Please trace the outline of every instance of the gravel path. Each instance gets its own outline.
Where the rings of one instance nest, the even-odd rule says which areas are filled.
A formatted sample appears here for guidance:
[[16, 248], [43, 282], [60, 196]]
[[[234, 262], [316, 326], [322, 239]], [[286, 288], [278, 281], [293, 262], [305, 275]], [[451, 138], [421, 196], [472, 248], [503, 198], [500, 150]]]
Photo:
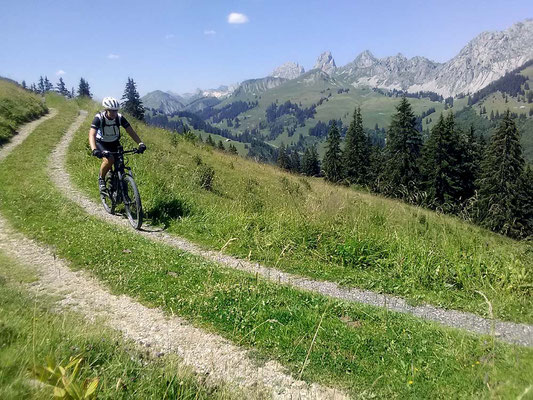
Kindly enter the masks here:
[[[316, 384], [311, 384], [292, 378], [278, 362], [270, 361], [263, 365], [259, 365], [250, 357], [250, 353], [218, 335], [206, 332], [193, 326], [183, 319], [175, 316], [166, 317], [160, 309], [146, 307], [126, 295], [117, 296], [110, 293], [85, 271], [74, 272], [69, 267], [67, 262], [56, 257], [50, 250], [39, 245], [13, 230], [0, 214], [0, 250], [22, 262], [35, 268], [39, 277], [30, 287], [33, 292], [49, 295], [57, 295], [62, 298], [57, 304], [61, 308], [73, 309], [91, 320], [102, 320], [107, 325], [121, 332], [125, 337], [149, 348], [151, 352], [161, 355], [171, 353], [178, 355], [184, 364], [191, 366], [196, 372], [205, 376], [208, 384], [216, 384], [221, 382], [238, 385], [246, 394], [246, 398], [264, 397], [266, 395], [275, 399], [344, 399], [348, 398], [343, 392]], [[88, 113], [82, 111], [70, 128], [68, 134], [72, 134], [79, 128]], [[43, 119], [20, 130], [27, 136]], [[7, 152], [2, 149], [1, 156], [5, 157], [16, 146], [11, 146]], [[44, 117], [51, 118], [55, 114]]]
[[[141, 235], [191, 253], [232, 268], [256, 274], [272, 281], [290, 285], [297, 288], [321, 294], [338, 299], [367, 304], [380, 307], [385, 307], [389, 310], [409, 314], [447, 326], [461, 329], [478, 334], [490, 334], [494, 332], [495, 337], [502, 341], [526, 346], [533, 347], [533, 326], [531, 325], [486, 319], [471, 313], [444, 309], [429, 305], [410, 306], [403, 298], [354, 288], [344, 288], [332, 282], [324, 281], [318, 281], [283, 272], [274, 268], [268, 268], [259, 264], [235, 258], [216, 251], [206, 250], [182, 238], [170, 235], [155, 228], [148, 227], [142, 231], [136, 231]], [[51, 179], [67, 197], [81, 206], [89, 213], [117, 225], [129, 227], [128, 219], [107, 214], [101, 205], [93, 202], [84, 195], [73, 185], [67, 172], [66, 163], [66, 156], [68, 147], [81, 123], [83, 118], [88, 113], [83, 112], [52, 153], [52, 159], [59, 162], [49, 164]], [[95, 180], [95, 190], [97, 190], [96, 179]]]

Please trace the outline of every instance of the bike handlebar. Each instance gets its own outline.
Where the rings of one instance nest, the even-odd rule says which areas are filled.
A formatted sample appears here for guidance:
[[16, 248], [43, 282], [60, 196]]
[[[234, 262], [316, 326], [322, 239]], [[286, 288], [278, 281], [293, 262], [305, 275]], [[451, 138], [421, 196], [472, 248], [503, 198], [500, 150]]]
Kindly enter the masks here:
[[129, 150], [125, 150], [114, 152], [108, 151], [106, 150], [101, 153], [105, 156], [106, 154], [109, 155], [130, 154], [129, 153], [135, 154], [139, 154], [141, 153], [137, 150], [139, 149], [133, 149]]

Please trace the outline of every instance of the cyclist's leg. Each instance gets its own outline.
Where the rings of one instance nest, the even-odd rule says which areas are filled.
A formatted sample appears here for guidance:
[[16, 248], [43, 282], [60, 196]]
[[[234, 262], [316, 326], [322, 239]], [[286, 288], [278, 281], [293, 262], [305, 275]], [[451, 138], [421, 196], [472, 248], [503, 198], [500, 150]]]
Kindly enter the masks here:
[[[99, 173], [99, 177], [104, 178], [114, 163], [114, 157], [111, 156], [107, 157], [103, 157], [102, 162]], [[112, 142], [105, 142], [96, 140], [96, 145], [99, 150], [103, 152], [103, 151], [116, 152], [118, 147], [119, 143], [118, 141]]]

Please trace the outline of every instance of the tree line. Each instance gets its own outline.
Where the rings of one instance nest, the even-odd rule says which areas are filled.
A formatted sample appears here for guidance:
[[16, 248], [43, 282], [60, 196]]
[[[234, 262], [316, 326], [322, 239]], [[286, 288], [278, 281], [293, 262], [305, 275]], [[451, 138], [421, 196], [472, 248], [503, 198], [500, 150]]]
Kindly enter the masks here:
[[[356, 109], [343, 141], [335, 120], [331, 124], [327, 137], [325, 154], [320, 164], [314, 147], [307, 148], [301, 161], [297, 161], [298, 153], [288, 151], [282, 144], [278, 153], [278, 165], [284, 169], [312, 176], [322, 176], [331, 183], [349, 185], [353, 184], [367, 187], [372, 191], [442, 212], [457, 215], [494, 231], [515, 238], [525, 238], [533, 236], [533, 168], [524, 161], [518, 130], [514, 118], [508, 109], [502, 116], [489, 143], [471, 127], [466, 133], [458, 128], [453, 112], [441, 115], [425, 141], [417, 126], [416, 118], [407, 99], [403, 97], [396, 109], [386, 134], [385, 147], [373, 145], [368, 133], [363, 127], [363, 119], [360, 109]], [[302, 166], [305, 157], [307, 170]], [[316, 169], [310, 168], [309, 160]]]
[[[56, 92], [69, 98], [82, 97], [92, 98], [92, 95], [88, 81], [81, 77], [78, 85], [77, 94], [73, 86], [69, 92], [62, 77], [60, 77], [55, 87], [47, 77], [48, 76], [40, 76], [37, 84], [32, 83], [29, 87], [24, 79], [21, 83], [21, 85], [24, 89], [43, 95], [48, 92]], [[124, 93], [121, 99], [122, 100], [121, 104], [123, 111], [130, 113], [135, 119], [144, 120], [144, 108], [138, 92], [134, 80], [128, 77]]]

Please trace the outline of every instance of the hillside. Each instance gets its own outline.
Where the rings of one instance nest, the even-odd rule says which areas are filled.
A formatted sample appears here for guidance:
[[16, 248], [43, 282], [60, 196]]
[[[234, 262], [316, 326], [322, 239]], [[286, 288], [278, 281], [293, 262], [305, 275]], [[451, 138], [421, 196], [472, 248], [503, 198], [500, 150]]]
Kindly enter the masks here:
[[[296, 177], [274, 168], [223, 153], [195, 141], [192, 135], [177, 135], [130, 119], [149, 148], [145, 155], [128, 157], [149, 217], [165, 231], [151, 225], [144, 233], [122, 228], [120, 215], [102, 217], [94, 176], [100, 162], [88, 154], [87, 139], [90, 117], [100, 106], [84, 99], [68, 100], [48, 93], [47, 103], [59, 112], [56, 117], [44, 122], [0, 164], [0, 234], [11, 242], [0, 241], [1, 251], [11, 251], [25, 242], [17, 238], [24, 234], [33, 246], [46, 246], [51, 252], [39, 250], [36, 268], [43, 268], [43, 259], [51, 263], [48, 279], [38, 276], [32, 286], [63, 294], [50, 301], [62, 322], [50, 321], [33, 300], [31, 308], [21, 295], [5, 289], [6, 280], [0, 280], [0, 293], [6, 305], [1, 312], [10, 317], [1, 329], [10, 335], [0, 348], [0, 355], [26, 362], [42, 362], [52, 347], [63, 361], [79, 353], [88, 358], [82, 369], [83, 377], [100, 377], [102, 396], [161, 397], [161, 392], [211, 398], [225, 393], [219, 389], [206, 388], [200, 376], [219, 377], [221, 381], [257, 390], [259, 384], [288, 400], [311, 389], [333, 388], [337, 396], [358, 397], [363, 392], [377, 398], [518, 397], [529, 384], [533, 353], [529, 347], [509, 344], [492, 337], [449, 327], [375, 303], [371, 305], [352, 299], [343, 300], [313, 288], [303, 289], [220, 262], [214, 262], [202, 252], [180, 250], [170, 242], [189, 240], [208, 248], [239, 256], [242, 262], [259, 261], [265, 266], [315, 279], [315, 285], [338, 283], [338, 290], [355, 287], [399, 295], [408, 300], [406, 310], [421, 302], [468, 311], [505, 320], [531, 322], [531, 245], [504, 238], [455, 219], [344, 187], [332, 186], [318, 179]], [[94, 336], [85, 340], [75, 327], [83, 328], [59, 304], [98, 318]], [[188, 365], [201, 366], [198, 378], [180, 378], [170, 357], [147, 354], [160, 346]], [[109, 321], [111, 317], [126, 336], [136, 330], [141, 352], [101, 329]], [[10, 374], [19, 377], [17, 388], [0, 381], [0, 389], [19, 394], [26, 375], [24, 368], [10, 363]], [[214, 168], [214, 184], [207, 189], [201, 185], [207, 167]], [[34, 331], [51, 332], [52, 341], [33, 339]], [[58, 175], [68, 175], [77, 187], [56, 179]], [[4, 232], [4, 219], [16, 234]], [[6, 273], [17, 274], [9, 261]], [[68, 148], [64, 137], [75, 138]], [[0, 253], [0, 271], [6, 264]], [[158, 325], [166, 321], [176, 321], [175, 325]], [[72, 278], [87, 279], [72, 285]], [[281, 371], [272, 376], [273, 364]], [[89, 212], [86, 203], [100, 212]], [[100, 301], [86, 303], [91, 296]], [[491, 304], [489, 313], [484, 295]], [[60, 147], [68, 158], [58, 154]]]
[[0, 77], [0, 145], [9, 140], [15, 133], [18, 126], [25, 122], [33, 120], [46, 113], [48, 109], [40, 97], [24, 89], [14, 82], [4, 79]]

